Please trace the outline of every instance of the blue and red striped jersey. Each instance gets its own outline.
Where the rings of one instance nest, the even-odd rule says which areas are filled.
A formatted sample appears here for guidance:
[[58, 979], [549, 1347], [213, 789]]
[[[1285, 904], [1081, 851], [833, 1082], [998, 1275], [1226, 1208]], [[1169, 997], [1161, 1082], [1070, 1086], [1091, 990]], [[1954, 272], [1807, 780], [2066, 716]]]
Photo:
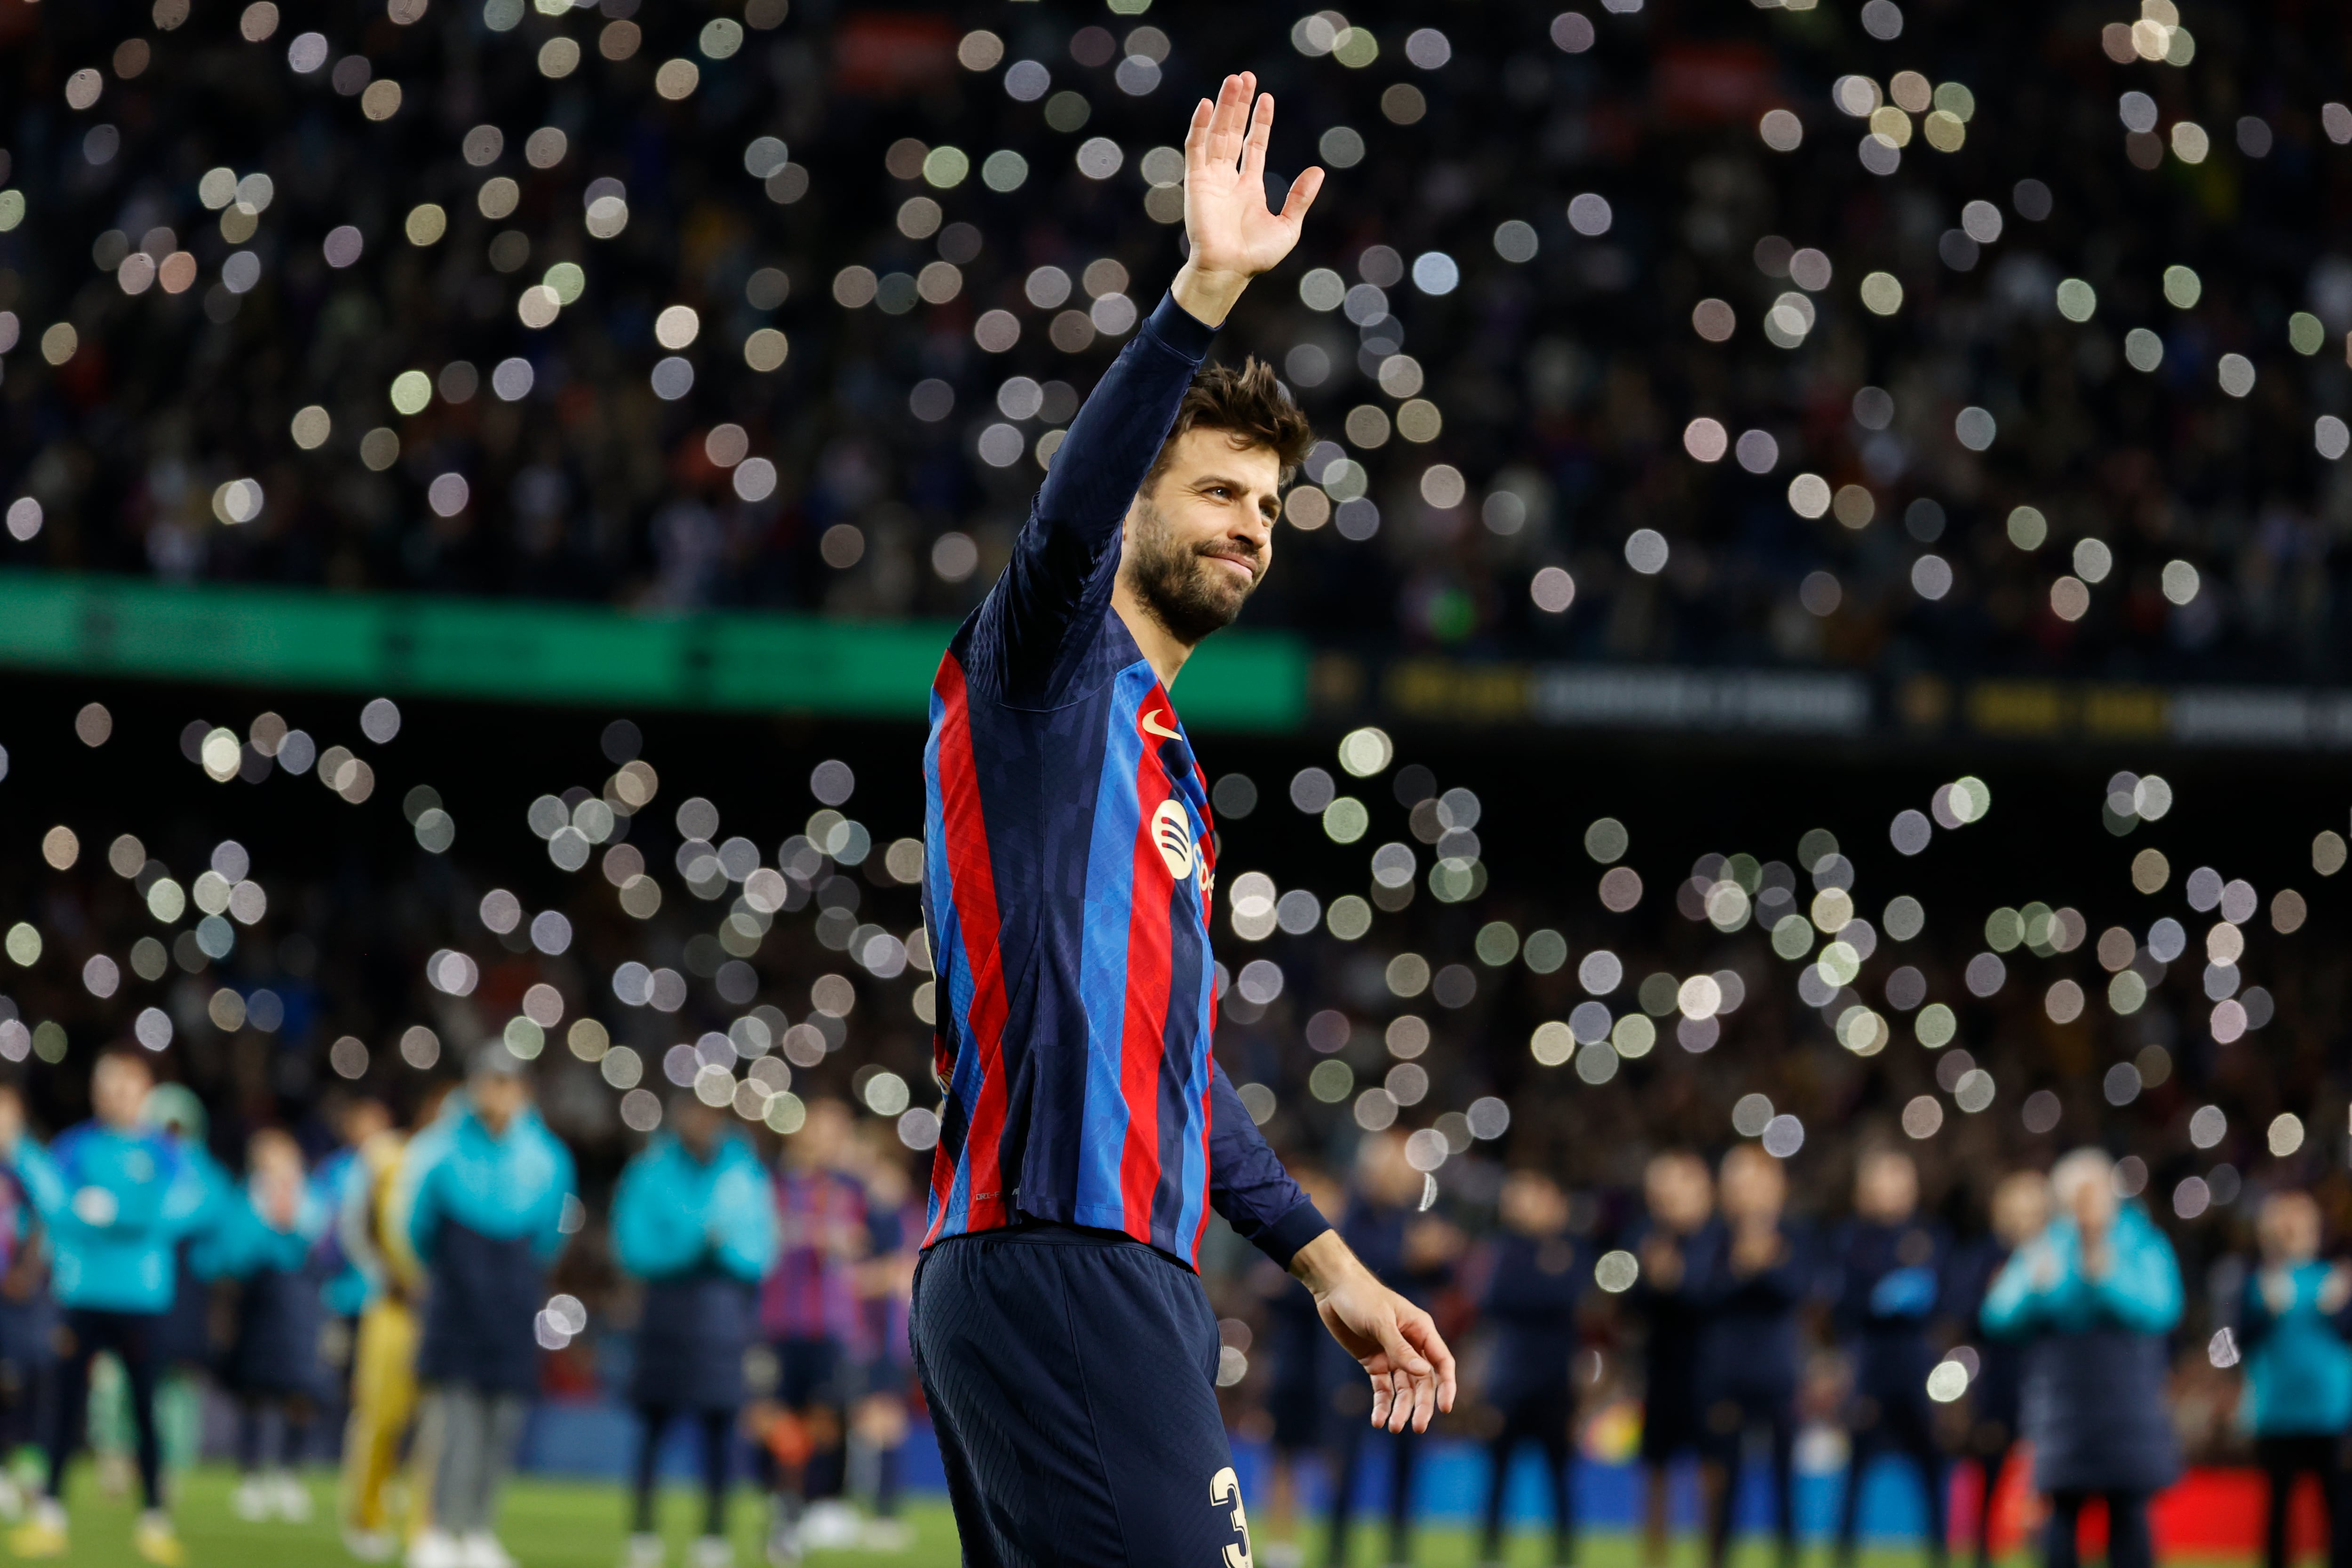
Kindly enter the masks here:
[[1125, 514], [1163, 442], [1213, 333], [1169, 299], [1160, 303], [1097, 384], [1061, 445], [1004, 573], [951, 640], [934, 685], [926, 765], [925, 911], [939, 984], [934, 1069], [946, 1095], [923, 1242], [1037, 1219], [1121, 1232], [1191, 1265], [1212, 1206], [1282, 1262], [1326, 1226], [1270, 1151], [1210, 1052], [1216, 1005], [1209, 926], [1215, 847], [1205, 779], [1171, 701], [1111, 604]]
[[832, 1169], [782, 1169], [772, 1184], [779, 1230], [775, 1260], [761, 1287], [760, 1313], [762, 1331], [770, 1339], [832, 1339], [846, 1344], [858, 1341], [862, 1329], [856, 1284], [857, 1256], [868, 1224], [866, 1193], [856, 1178]]

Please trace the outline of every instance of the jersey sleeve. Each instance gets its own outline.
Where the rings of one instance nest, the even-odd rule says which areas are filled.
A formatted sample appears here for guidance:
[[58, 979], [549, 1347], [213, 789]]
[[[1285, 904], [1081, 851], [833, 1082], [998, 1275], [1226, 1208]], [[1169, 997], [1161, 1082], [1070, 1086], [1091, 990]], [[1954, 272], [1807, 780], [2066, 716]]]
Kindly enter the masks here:
[[1286, 1269], [1299, 1248], [1331, 1226], [1304, 1191], [1285, 1169], [1250, 1116], [1222, 1065], [1213, 1062], [1209, 1154], [1211, 1203], [1236, 1232]]
[[1003, 699], [1026, 705], [1053, 706], [1087, 645], [1087, 635], [1108, 611], [1126, 512], [1174, 422], [1178, 407], [1212, 341], [1214, 331], [1185, 311], [1166, 296], [1096, 385], [1056, 452], [1007, 566], [977, 614], [964, 654], [967, 679]]

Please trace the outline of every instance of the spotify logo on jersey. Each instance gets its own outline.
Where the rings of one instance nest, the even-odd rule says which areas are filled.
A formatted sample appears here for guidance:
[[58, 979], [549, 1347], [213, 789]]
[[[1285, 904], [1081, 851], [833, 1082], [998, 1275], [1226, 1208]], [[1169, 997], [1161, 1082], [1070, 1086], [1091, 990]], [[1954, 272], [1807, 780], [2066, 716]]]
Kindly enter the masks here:
[[1171, 878], [1181, 880], [1193, 869], [1193, 845], [1190, 831], [1188, 815], [1181, 800], [1172, 797], [1162, 801], [1153, 813], [1152, 828], [1154, 841]]

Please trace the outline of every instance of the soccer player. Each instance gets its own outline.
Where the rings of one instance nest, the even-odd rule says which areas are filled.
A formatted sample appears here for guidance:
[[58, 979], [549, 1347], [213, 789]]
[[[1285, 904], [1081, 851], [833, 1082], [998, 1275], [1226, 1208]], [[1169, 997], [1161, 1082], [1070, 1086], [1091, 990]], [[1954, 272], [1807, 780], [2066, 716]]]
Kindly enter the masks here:
[[776, 1357], [782, 1432], [807, 1447], [805, 1457], [788, 1461], [772, 1441], [766, 1446], [774, 1481], [767, 1552], [772, 1564], [797, 1562], [803, 1547], [843, 1548], [856, 1545], [860, 1527], [845, 1497], [846, 1414], [859, 1392], [853, 1348], [860, 1331], [857, 1271], [872, 1243], [865, 1188], [847, 1169], [853, 1158], [854, 1121], [845, 1103], [828, 1097], [811, 1100], [802, 1129], [785, 1141], [772, 1189], [779, 1226], [774, 1262], [761, 1290], [760, 1324]]
[[[415, 1360], [420, 1331], [415, 1304], [424, 1293], [424, 1268], [404, 1243], [404, 1217], [394, 1215], [401, 1166], [421, 1142], [389, 1125], [357, 1145], [359, 1175], [343, 1185], [336, 1224], [339, 1251], [365, 1280], [352, 1356], [351, 1408], [345, 1429], [340, 1508], [345, 1550], [362, 1562], [384, 1562], [398, 1549], [392, 1529], [391, 1485], [416, 1405]], [[446, 1082], [427, 1088], [414, 1123], [420, 1132], [433, 1127], [447, 1088]], [[429, 1486], [415, 1487], [409, 1515], [410, 1537], [421, 1533]]]
[[1204, 780], [1168, 691], [1198, 641], [1232, 621], [1268, 566], [1285, 471], [1303, 455], [1309, 431], [1266, 365], [1200, 370], [1213, 336], [1249, 281], [1287, 256], [1323, 175], [1308, 168], [1276, 213], [1264, 194], [1273, 105], [1243, 73], [1197, 107], [1185, 143], [1187, 258], [1170, 291], [1096, 387], [1058, 452], [1004, 574], [952, 639], [935, 684], [926, 768], [925, 910], [942, 994], [934, 1068], [947, 1095], [911, 1317], [918, 1367], [937, 1426], [966, 1563], [1241, 1563], [1250, 1548], [1240, 1489], [1216, 1400], [1217, 1325], [1194, 1267], [1211, 1206], [1314, 1291], [1324, 1321], [1371, 1378], [1375, 1424], [1420, 1429], [1454, 1397], [1454, 1363], [1429, 1317], [1373, 1279], [1283, 1171], [1209, 1051], [1215, 997], [1208, 920], [1214, 853]]
[[[1967, 1449], [1981, 1471], [1979, 1501], [1973, 1527], [1975, 1568], [1990, 1568], [1993, 1510], [2008, 1460], [2019, 1438], [2024, 1355], [2019, 1345], [1988, 1337], [1979, 1345], [1979, 1371], [1968, 1386], [1969, 1421]], [[2048, 1179], [2037, 1170], [2018, 1170], [2004, 1175], [1994, 1188], [1990, 1205], [1990, 1234], [1957, 1256], [1952, 1294], [1956, 1316], [1963, 1325], [1978, 1324], [1987, 1292], [2013, 1253], [2042, 1232], [2049, 1219]]]
[[[298, 1473], [326, 1382], [319, 1351], [325, 1308], [314, 1250], [331, 1218], [326, 1199], [306, 1181], [299, 1145], [283, 1130], [264, 1129], [248, 1141], [248, 1179], [216, 1234], [212, 1262], [217, 1273], [238, 1280], [236, 1332], [223, 1369], [239, 1406], [236, 1447], [242, 1478], [231, 1500], [234, 1512], [249, 1522], [277, 1516], [289, 1522], [308, 1521], [311, 1500]], [[265, 1474], [262, 1464], [265, 1417], [272, 1405], [278, 1409], [281, 1428], [279, 1468]]]
[[520, 1439], [529, 1400], [537, 1390], [540, 1355], [533, 1321], [546, 1300], [546, 1269], [563, 1246], [562, 1215], [575, 1188], [573, 1158], [536, 1114], [523, 1062], [496, 1041], [478, 1048], [470, 1060], [464, 1108], [419, 1139], [421, 1159], [403, 1171], [408, 1245], [430, 1273], [417, 1373], [431, 1391], [430, 1420], [436, 1441], [431, 1527], [418, 1534], [407, 1552], [408, 1568], [513, 1568], [513, 1560], [492, 1532], [499, 1490]]
[[2122, 1202], [2114, 1185], [2115, 1162], [2103, 1149], [2088, 1146], [2061, 1157], [2050, 1173], [2053, 1221], [2039, 1236], [2020, 1246], [1996, 1279], [1980, 1313], [1987, 1333], [2029, 1343], [2023, 1394], [2024, 1438], [2033, 1447], [2033, 1486], [2051, 1503], [2042, 1558], [2048, 1568], [2077, 1568], [2080, 1516], [2090, 1500], [2105, 1499], [2109, 1521], [2108, 1568], [2151, 1568], [2154, 1556], [2147, 1502], [2181, 1471], [2180, 1447], [2167, 1401], [2168, 1336], [2180, 1321], [2183, 1300], [2179, 1264], [2168, 1239], [2138, 1202]]
[[1728, 1151], [1720, 1164], [1718, 1187], [1723, 1223], [1706, 1231], [1690, 1264], [1704, 1317], [1699, 1351], [1699, 1403], [1704, 1415], [1705, 1484], [1708, 1510], [1708, 1563], [1719, 1568], [1727, 1561], [1748, 1434], [1760, 1429], [1768, 1438], [1779, 1561], [1787, 1568], [1797, 1561], [1793, 1468], [1801, 1350], [1799, 1313], [1809, 1293], [1803, 1238], [1784, 1218], [1788, 1182], [1781, 1163], [1756, 1143], [1742, 1143]]
[[1919, 1215], [1917, 1170], [1910, 1157], [1898, 1150], [1882, 1148], [1864, 1152], [1857, 1163], [1853, 1217], [1839, 1233], [1836, 1249], [1841, 1282], [1835, 1313], [1841, 1338], [1853, 1346], [1856, 1364], [1854, 1400], [1850, 1420], [1852, 1446], [1837, 1540], [1838, 1562], [1853, 1561], [1861, 1492], [1872, 1460], [1887, 1451], [1906, 1454], [1917, 1466], [1927, 1506], [1927, 1555], [1933, 1564], [1944, 1562], [1946, 1467], [1926, 1382], [1937, 1358], [1929, 1338], [1930, 1320], [1944, 1297], [1949, 1247], [1943, 1229]]
[[1641, 1267], [1636, 1285], [1627, 1294], [1628, 1305], [1645, 1324], [1640, 1457], [1645, 1472], [1643, 1563], [1645, 1568], [1663, 1568], [1667, 1559], [1671, 1468], [1678, 1457], [1699, 1447], [1701, 1437], [1696, 1369], [1706, 1311], [1692, 1264], [1712, 1242], [1713, 1179], [1703, 1159], [1689, 1151], [1669, 1150], [1652, 1156], [1643, 1172], [1646, 1216], [1630, 1242]]
[[[2316, 1478], [2328, 1517], [2331, 1542], [2342, 1542], [2345, 1525], [2339, 1447], [2347, 1425], [2352, 1425], [2352, 1359], [2338, 1321], [2352, 1294], [2352, 1268], [2319, 1260], [2323, 1215], [2310, 1193], [2288, 1189], [2273, 1193], [2263, 1203], [2257, 1221], [2262, 1263], [2247, 1280], [2242, 1321], [2248, 1409], [2245, 1418], [2268, 1489], [2263, 1561], [2266, 1568], [2285, 1568], [2289, 1553], [2289, 1505], [2296, 1480], [2306, 1471]], [[2340, 1546], [2330, 1558], [2342, 1562]]]
[[1486, 1395], [1502, 1418], [1489, 1447], [1490, 1467], [1480, 1563], [1502, 1563], [1503, 1510], [1512, 1457], [1530, 1441], [1540, 1448], [1554, 1524], [1551, 1563], [1568, 1565], [1574, 1558], [1575, 1523], [1572, 1486], [1576, 1406], [1570, 1371], [1578, 1338], [1577, 1310], [1590, 1275], [1571, 1230], [1570, 1198], [1548, 1173], [1523, 1167], [1506, 1177], [1498, 1206], [1504, 1231], [1488, 1245], [1479, 1307], [1495, 1331]]
[[[0, 1459], [46, 1437], [56, 1358], [55, 1341], [59, 1322], [58, 1308], [48, 1288], [48, 1241], [19, 1178], [11, 1170], [0, 1169]], [[0, 1517], [14, 1522], [22, 1518], [26, 1500], [14, 1479], [0, 1471]], [[0, 1125], [19, 1126], [24, 1119], [21, 1093], [15, 1084], [0, 1084]]]
[[734, 1560], [724, 1521], [735, 1419], [745, 1400], [744, 1357], [756, 1336], [756, 1288], [776, 1253], [776, 1214], [758, 1156], [719, 1111], [690, 1094], [672, 1096], [667, 1130], [624, 1168], [612, 1209], [612, 1240], [621, 1268], [646, 1282], [630, 1394], [642, 1423], [626, 1568], [660, 1568], [666, 1557], [655, 1518], [655, 1482], [661, 1439], [673, 1415], [682, 1415], [699, 1427], [705, 1489], [703, 1530], [689, 1556], [693, 1568], [730, 1568]]
[[155, 1402], [158, 1331], [173, 1300], [176, 1243], [207, 1195], [174, 1140], [142, 1119], [154, 1075], [142, 1052], [117, 1048], [100, 1055], [91, 1076], [92, 1120], [68, 1131], [46, 1152], [24, 1134], [19, 1106], [0, 1103], [0, 1156], [12, 1164], [53, 1238], [55, 1291], [65, 1310], [63, 1369], [49, 1440], [46, 1493], [32, 1517], [9, 1538], [17, 1557], [62, 1556], [68, 1548], [67, 1517], [62, 1503], [66, 1466], [82, 1436], [92, 1358], [104, 1350], [121, 1362], [129, 1394], [144, 1511], [134, 1527], [133, 1548], [146, 1562], [175, 1568], [186, 1555], [164, 1509]]
[[[1440, 1216], [1420, 1211], [1428, 1178], [1407, 1159], [1405, 1135], [1394, 1128], [1365, 1136], [1358, 1144], [1354, 1181], [1338, 1232], [1347, 1247], [1378, 1279], [1425, 1310], [1450, 1287], [1455, 1263], [1467, 1243], [1460, 1231]], [[1334, 1393], [1342, 1420], [1337, 1424], [1328, 1455], [1331, 1481], [1326, 1561], [1333, 1568], [1342, 1568], [1347, 1562], [1362, 1458], [1373, 1433], [1362, 1421], [1367, 1392], [1350, 1379]], [[1388, 1563], [1410, 1563], [1419, 1437], [1415, 1431], [1389, 1434], [1379, 1446], [1387, 1463]]]

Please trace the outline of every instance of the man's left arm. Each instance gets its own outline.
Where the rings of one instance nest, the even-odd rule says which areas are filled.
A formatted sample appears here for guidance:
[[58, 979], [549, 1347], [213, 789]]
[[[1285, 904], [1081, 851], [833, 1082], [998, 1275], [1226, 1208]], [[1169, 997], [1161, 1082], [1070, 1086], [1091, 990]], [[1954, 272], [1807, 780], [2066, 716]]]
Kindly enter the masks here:
[[1425, 1429], [1433, 1414], [1453, 1409], [1456, 1383], [1454, 1360], [1428, 1313], [1382, 1283], [1354, 1254], [1283, 1167], [1251, 1118], [1223, 1068], [1212, 1060], [1209, 1195], [1213, 1205], [1243, 1237], [1265, 1252], [1309, 1289], [1327, 1330], [1370, 1376], [1374, 1394], [1370, 1421], [1392, 1431]]
[[1239, 1234], [1287, 1270], [1299, 1249], [1331, 1226], [1305, 1192], [1286, 1172], [1244, 1105], [1223, 1068], [1213, 1060], [1209, 1146], [1209, 1193], [1212, 1205]]

